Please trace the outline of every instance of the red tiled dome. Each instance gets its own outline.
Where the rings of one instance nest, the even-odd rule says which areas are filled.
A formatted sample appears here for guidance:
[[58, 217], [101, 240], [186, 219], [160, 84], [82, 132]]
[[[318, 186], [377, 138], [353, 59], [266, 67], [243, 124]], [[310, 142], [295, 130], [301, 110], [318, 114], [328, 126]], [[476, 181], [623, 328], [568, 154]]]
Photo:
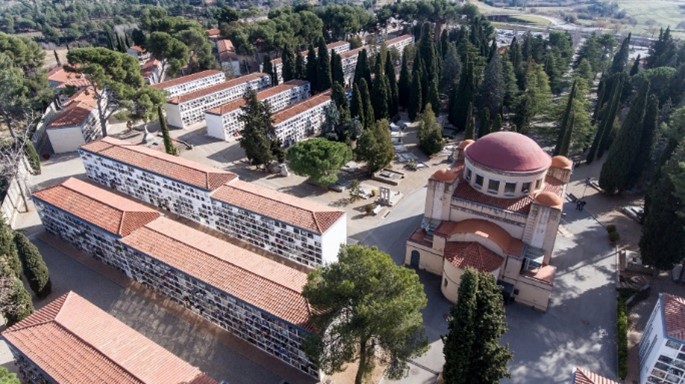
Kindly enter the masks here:
[[561, 208], [563, 205], [563, 201], [561, 197], [554, 193], [550, 191], [543, 191], [536, 196], [534, 200], [537, 203], [542, 205], [551, 207], [556, 208]]
[[553, 158], [552, 156], [552, 161], [551, 165], [553, 168], [568, 169], [572, 169], [573, 165], [573, 163], [571, 160], [564, 156], [554, 156]]
[[536, 142], [524, 135], [518, 133], [505, 131], [494, 132], [483, 137], [472, 144], [466, 147], [465, 152], [467, 158], [473, 162], [491, 168], [498, 170], [516, 172], [527, 172], [540, 171], [550, 167], [551, 163], [551, 157], [540, 148]]

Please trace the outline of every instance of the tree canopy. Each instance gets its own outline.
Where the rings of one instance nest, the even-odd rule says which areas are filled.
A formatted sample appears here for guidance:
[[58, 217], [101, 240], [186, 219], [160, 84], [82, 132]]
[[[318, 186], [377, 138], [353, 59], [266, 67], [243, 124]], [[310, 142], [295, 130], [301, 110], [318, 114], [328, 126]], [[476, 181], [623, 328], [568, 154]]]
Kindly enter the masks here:
[[388, 166], [394, 157], [394, 148], [390, 134], [389, 124], [386, 119], [375, 121], [370, 127], [366, 128], [359, 139], [357, 144], [356, 153], [359, 158], [367, 163], [367, 169], [370, 175]]
[[324, 138], [314, 138], [309, 140], [299, 142], [288, 149], [286, 157], [291, 170], [296, 174], [309, 177], [312, 182], [325, 187], [338, 181], [338, 173], [344, 164], [352, 159], [352, 151], [345, 143], [332, 141]]
[[306, 340], [305, 347], [307, 353], [325, 373], [341, 372], [345, 363], [359, 360], [359, 367], [355, 379], [355, 384], [361, 384], [363, 379], [374, 367], [376, 358], [387, 365], [386, 376], [392, 379], [403, 377], [407, 370], [407, 361], [423, 353], [427, 348], [421, 311], [428, 304], [423, 287], [414, 271], [395, 264], [389, 255], [377, 249], [358, 245], [346, 245], [341, 247], [337, 263], [322, 267], [309, 274], [303, 293], [311, 305], [321, 310], [311, 319], [323, 332]]
[[273, 125], [270, 108], [267, 103], [258, 101], [255, 90], [251, 90], [246, 93], [244, 98], [246, 102], [238, 119], [244, 124], [239, 142], [251, 164], [258, 166], [267, 165], [276, 158], [274, 151], [280, 147], [275, 133], [275, 129]]

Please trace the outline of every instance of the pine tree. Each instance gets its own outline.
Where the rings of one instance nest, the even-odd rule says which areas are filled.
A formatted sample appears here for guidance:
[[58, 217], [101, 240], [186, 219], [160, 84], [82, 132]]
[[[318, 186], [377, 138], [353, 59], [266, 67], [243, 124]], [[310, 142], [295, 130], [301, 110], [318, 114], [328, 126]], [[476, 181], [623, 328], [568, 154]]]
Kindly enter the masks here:
[[160, 124], [160, 129], [163, 139], [165, 150], [166, 153], [172, 155], [178, 155], [178, 152], [172, 141], [167, 123], [162, 111], [162, 106], [158, 104], [157, 111]]
[[388, 108], [389, 108], [389, 116], [395, 116], [399, 111], [399, 93], [396, 74], [395, 73], [395, 67], [391, 57], [390, 51], [387, 51], [386, 56], [385, 63], [385, 67], [384, 71], [389, 83], [390, 91], [390, 96]]
[[274, 86], [278, 84], [278, 80], [277, 73], [275, 72], [270, 58], [269, 55], [264, 55], [262, 67], [262, 72], [269, 75], [271, 82], [272, 86]]
[[411, 73], [408, 68], [407, 59], [407, 49], [405, 48], [405, 53], [402, 57], [402, 63], [398, 85], [398, 102], [400, 106], [406, 109], [409, 105], [410, 94], [412, 83]]
[[296, 55], [295, 64], [295, 77], [296, 79], [305, 80], [307, 79], [307, 68], [303, 56], [299, 54]]
[[331, 74], [331, 60], [324, 40], [320, 39], [319, 43], [317, 61], [317, 91], [322, 92], [329, 89], [331, 86], [332, 79]]
[[7, 266], [14, 274], [17, 278], [21, 275], [22, 269], [21, 263], [19, 258], [14, 240], [13, 232], [10, 226], [6, 224], [5, 220], [0, 216], [0, 272], [4, 266]]
[[331, 76], [333, 82], [338, 82], [341, 86], [345, 86], [345, 81], [343, 68], [341, 56], [331, 49]]
[[282, 50], [281, 58], [282, 68], [281, 70], [282, 74], [281, 74], [284, 82], [299, 78], [297, 72], [295, 55], [292, 50], [291, 46], [289, 44], [285, 44]]
[[14, 239], [17, 250], [23, 267], [24, 273], [31, 289], [35, 293], [38, 298], [45, 298], [51, 291], [51, 283], [48, 269], [39, 250], [25, 235], [20, 232], [16, 232]]
[[[566, 134], [570, 126], [570, 121], [573, 114], [573, 110], [574, 100], [576, 96], [577, 88], [577, 83], [578, 82], [574, 81], [570, 92], [568, 97], [568, 101], [560, 122], [559, 130], [555, 147], [553, 153], [555, 156], [561, 154], [562, 145], [566, 136]], [[569, 138], [570, 141], [570, 135]]]
[[254, 90], [249, 90], [245, 96], [245, 105], [241, 107], [242, 111], [239, 119], [244, 125], [239, 142], [251, 164], [258, 166], [267, 165], [276, 158], [274, 155], [275, 143], [277, 139], [273, 125], [269, 106], [265, 103], [258, 100]]
[[669, 66], [673, 64], [678, 56], [676, 53], [676, 43], [673, 39], [670, 32], [670, 26], [665, 30], [661, 30], [657, 41], [653, 42], [649, 49], [649, 54], [647, 57], [645, 64], [645, 68], [656, 68], [664, 66]]
[[632, 187], [629, 176], [639, 149], [643, 130], [643, 124], [649, 90], [649, 82], [645, 80], [632, 104], [628, 113], [609, 151], [608, 157], [600, 172], [599, 184], [606, 194], [616, 194]]
[[319, 87], [318, 83], [317, 64], [317, 60], [315, 51], [313, 45], [310, 44], [308, 50], [306, 66], [306, 78], [310, 85], [311, 93], [313, 94], [318, 93]]
[[366, 80], [367, 85], [371, 83], [371, 76], [366, 49], [362, 49], [358, 56], [357, 64], [356, 65], [354, 75], [354, 82], [357, 83], [362, 79]]
[[384, 119], [375, 122], [363, 132], [357, 143], [356, 152], [360, 159], [366, 161], [369, 174], [372, 174], [388, 166], [394, 157], [394, 147], [392, 143], [388, 121]]
[[574, 71], [575, 75], [584, 79], [588, 81], [588, 82], [592, 82], [595, 76], [595, 73], [593, 73], [592, 67], [587, 59], [582, 59], [579, 64]]
[[[433, 110], [436, 116], [440, 115], [440, 109], [441, 104], [438, 92], [438, 81], [436, 76], [429, 85], [428, 96], [428, 100], [427, 104], [431, 104]], [[424, 110], [425, 113], [425, 107]]]
[[475, 127], [473, 119], [473, 104], [469, 103], [467, 107], [467, 111], [465, 121], [465, 127], [464, 140], [469, 139], [475, 139]]
[[375, 122], [375, 113], [373, 108], [370, 94], [368, 86], [365, 79], [361, 78], [359, 84], [359, 88], [363, 104], [363, 110], [364, 118], [363, 116], [364, 126], [366, 129], [370, 128]]
[[508, 111], [515, 107], [519, 93], [515, 71], [513, 66], [507, 56], [502, 56], [502, 77], [504, 84], [502, 103], [503, 110]]
[[651, 157], [656, 133], [658, 129], [659, 101], [657, 97], [652, 94], [648, 100], [643, 123], [642, 134], [640, 140], [639, 147], [629, 178], [629, 185], [636, 185], [640, 180], [645, 169], [651, 162]]
[[408, 116], [411, 121], [414, 121], [420, 112], [422, 104], [421, 96], [422, 92], [421, 87], [421, 76], [420, 72], [413, 74], [412, 79], [411, 87], [409, 95], [408, 104]]
[[348, 115], [349, 111], [348, 103], [346, 94], [341, 84], [337, 82], [333, 82], [331, 98], [340, 112], [341, 116]]
[[499, 54], [494, 54], [485, 69], [478, 97], [478, 109], [487, 108], [492, 116], [498, 112], [502, 105], [504, 97], [503, 92], [505, 84], [502, 75], [503, 69]]
[[438, 153], [444, 148], [444, 141], [442, 135], [442, 128], [438, 122], [432, 108], [430, 102], [426, 107], [425, 111], [421, 114], [417, 134], [419, 145], [424, 153], [428, 156]]
[[624, 71], [628, 61], [630, 51], [630, 47], [631, 33], [630, 32], [626, 38], [623, 41], [619, 49], [614, 56], [612, 63], [608, 71], [608, 75], [619, 73]]
[[357, 117], [362, 125], [362, 126], [366, 126], [364, 120], [365, 116], [364, 111], [364, 103], [359, 87], [359, 86], [356, 82], [353, 87], [352, 99], [350, 103], [350, 114], [352, 118]]

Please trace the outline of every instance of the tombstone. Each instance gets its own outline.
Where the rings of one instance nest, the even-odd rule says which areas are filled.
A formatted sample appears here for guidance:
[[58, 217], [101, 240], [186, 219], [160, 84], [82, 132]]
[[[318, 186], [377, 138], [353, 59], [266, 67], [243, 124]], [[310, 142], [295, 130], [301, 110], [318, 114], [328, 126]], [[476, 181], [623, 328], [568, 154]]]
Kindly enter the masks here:
[[379, 190], [379, 195], [380, 195], [378, 200], [379, 204], [384, 205], [390, 205], [390, 189], [386, 187], [380, 187]]

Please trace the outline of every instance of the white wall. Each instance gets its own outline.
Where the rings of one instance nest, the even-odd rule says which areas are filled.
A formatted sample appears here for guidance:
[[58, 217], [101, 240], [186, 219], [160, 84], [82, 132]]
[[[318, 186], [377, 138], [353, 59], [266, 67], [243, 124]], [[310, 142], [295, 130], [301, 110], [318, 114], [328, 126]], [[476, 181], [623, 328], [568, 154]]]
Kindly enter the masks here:
[[324, 265], [337, 262], [340, 246], [347, 243], [347, 215], [345, 212], [322, 236], [322, 256]]
[[215, 114], [205, 113], [205, 118], [207, 126], [207, 135], [213, 137], [223, 140], [227, 140], [227, 139], [223, 125], [223, 117]]
[[184, 126], [181, 115], [180, 106], [179, 104], [166, 103], [165, 106], [168, 124], [174, 127], [178, 127], [183, 128]]
[[79, 147], [85, 143], [85, 141], [80, 127], [77, 126], [73, 127], [69, 127], [51, 128], [47, 129], [47, 133], [54, 152], [58, 154], [77, 151]]

